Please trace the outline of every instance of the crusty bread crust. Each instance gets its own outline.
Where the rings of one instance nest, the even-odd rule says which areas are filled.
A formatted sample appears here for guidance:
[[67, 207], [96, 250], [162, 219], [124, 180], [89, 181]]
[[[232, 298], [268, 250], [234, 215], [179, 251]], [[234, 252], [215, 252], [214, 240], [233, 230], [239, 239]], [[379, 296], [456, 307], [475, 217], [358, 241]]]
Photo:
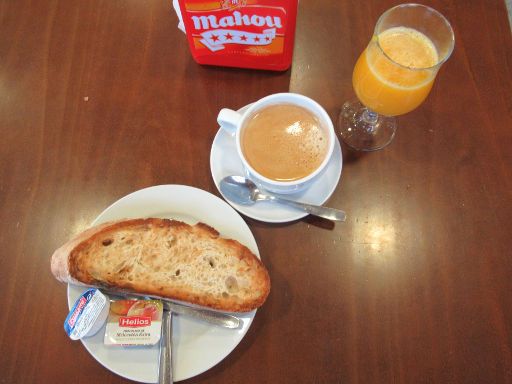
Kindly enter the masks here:
[[80, 285], [85, 285], [78, 281], [71, 276], [69, 272], [69, 260], [68, 255], [76, 246], [96, 233], [113, 224], [115, 222], [108, 222], [90, 228], [80, 233], [54, 252], [51, 259], [51, 270], [54, 276], [60, 281]]
[[269, 293], [270, 283], [268, 272], [258, 258], [246, 247], [234, 240], [221, 238], [216, 230], [201, 222], [193, 226], [179, 221], [164, 219], [149, 218], [116, 221], [91, 228], [78, 236], [57, 250], [52, 257], [52, 272], [59, 281], [85, 285], [115, 288], [187, 302], [198, 305], [231, 312], [244, 312], [252, 310], [262, 305]]

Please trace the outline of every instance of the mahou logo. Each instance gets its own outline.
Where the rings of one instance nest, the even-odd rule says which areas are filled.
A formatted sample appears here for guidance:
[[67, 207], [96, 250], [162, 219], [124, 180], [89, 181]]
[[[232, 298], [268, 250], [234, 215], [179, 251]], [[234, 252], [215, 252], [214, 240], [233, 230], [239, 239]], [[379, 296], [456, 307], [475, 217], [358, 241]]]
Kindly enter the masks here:
[[143, 316], [120, 316], [119, 319], [118, 323], [120, 327], [139, 327], [150, 326], [151, 324], [151, 317]]
[[282, 33], [284, 25], [285, 13], [283, 9], [278, 7], [243, 7], [233, 11], [221, 10], [217, 10], [210, 12], [199, 12], [191, 16], [191, 19], [195, 32], [201, 36], [201, 43], [211, 51], [213, 52], [225, 49], [225, 45], [230, 44], [235, 44], [257, 46], [261, 46], [270, 45], [278, 34]]

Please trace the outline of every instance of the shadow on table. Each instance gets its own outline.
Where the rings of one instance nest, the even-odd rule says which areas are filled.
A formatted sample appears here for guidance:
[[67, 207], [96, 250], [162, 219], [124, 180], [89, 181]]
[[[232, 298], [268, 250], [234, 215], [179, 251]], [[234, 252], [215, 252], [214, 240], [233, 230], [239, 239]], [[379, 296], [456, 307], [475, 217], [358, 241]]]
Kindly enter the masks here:
[[290, 226], [295, 225], [301, 221], [309, 225], [314, 226], [318, 228], [329, 230], [333, 230], [336, 226], [336, 222], [326, 219], [312, 215], [308, 215], [301, 219], [296, 220], [284, 223], [271, 223], [263, 222], [250, 218], [249, 218], [244, 215], [243, 217], [249, 226], [253, 227], [276, 228], [282, 228]]
[[340, 141], [341, 145], [342, 145], [343, 163], [344, 165], [348, 165], [352, 163], [354, 163], [358, 161], [363, 157], [369, 153], [367, 152], [357, 151], [349, 147]]

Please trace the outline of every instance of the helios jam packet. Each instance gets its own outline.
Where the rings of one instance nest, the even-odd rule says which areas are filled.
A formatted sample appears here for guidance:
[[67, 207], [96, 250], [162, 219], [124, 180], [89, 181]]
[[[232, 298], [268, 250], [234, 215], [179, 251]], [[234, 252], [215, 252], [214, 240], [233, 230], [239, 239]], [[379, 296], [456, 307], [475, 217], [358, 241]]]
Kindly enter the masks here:
[[159, 300], [113, 300], [110, 304], [110, 309], [107, 321], [104, 340], [104, 345], [120, 345], [124, 346], [141, 345], [154, 345], [160, 340], [163, 305]]
[[219, 0], [215, 1], [201, 0], [178, 0], [192, 57], [201, 64], [271, 70], [286, 70], [291, 64], [293, 50], [298, 0]]

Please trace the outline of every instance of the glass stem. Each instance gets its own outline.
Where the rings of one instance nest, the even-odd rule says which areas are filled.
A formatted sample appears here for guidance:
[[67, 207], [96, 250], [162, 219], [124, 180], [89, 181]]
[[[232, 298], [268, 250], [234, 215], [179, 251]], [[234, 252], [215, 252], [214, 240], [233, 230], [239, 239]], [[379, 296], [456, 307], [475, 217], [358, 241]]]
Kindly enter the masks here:
[[378, 113], [375, 112], [367, 108], [365, 108], [361, 116], [361, 119], [367, 124], [366, 129], [369, 132], [373, 132], [376, 128], [376, 124], [378, 120]]
[[363, 120], [367, 123], [370, 124], [375, 125], [378, 119], [378, 114], [367, 108], [366, 108], [363, 113], [362, 116]]

